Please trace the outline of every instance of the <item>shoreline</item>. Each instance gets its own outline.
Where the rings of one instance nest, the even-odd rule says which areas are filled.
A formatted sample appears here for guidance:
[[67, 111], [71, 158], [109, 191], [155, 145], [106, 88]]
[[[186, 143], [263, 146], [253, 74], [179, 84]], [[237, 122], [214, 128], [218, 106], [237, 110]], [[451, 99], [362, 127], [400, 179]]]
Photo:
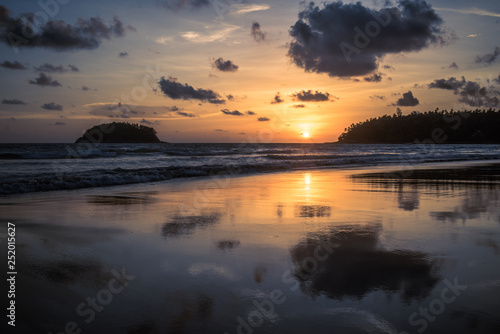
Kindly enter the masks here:
[[229, 174], [222, 173], [213, 175], [185, 177], [176, 177], [165, 180], [112, 185], [106, 185], [72, 189], [66, 189], [30, 192], [0, 195], [0, 201], [7, 200], [18, 197], [35, 198], [42, 196], [46, 196], [53, 197], [76, 194], [83, 194], [103, 191], [118, 192], [125, 191], [129, 188], [135, 190], [142, 188], [154, 188], [171, 184], [175, 185], [185, 183], [189, 185], [192, 182], [208, 182], [219, 179], [235, 179], [267, 175], [274, 175], [304, 173], [326, 173], [331, 172], [356, 175], [357, 174], [373, 174], [402, 175], [416, 171], [437, 169], [435, 170], [461, 169], [475, 167], [488, 166], [500, 169], [500, 160], [493, 160], [455, 161], [437, 162], [433, 162], [417, 164], [391, 164], [368, 166], [361, 166], [326, 168], [319, 167], [315, 168], [280, 171], [260, 172], [254, 172], [235, 174]]
[[[500, 186], [496, 181], [485, 187], [472, 183], [456, 185], [445, 181], [416, 183], [409, 179], [375, 179], [380, 173], [396, 170], [387, 166], [353, 169], [322, 169], [260, 174], [179, 179], [152, 183], [27, 194], [2, 199], [0, 219], [15, 224], [17, 236], [16, 324], [27, 333], [58, 332], [71, 320], [87, 333], [129, 333], [146, 324], [158, 332], [167, 332], [179, 324], [179, 314], [187, 315], [181, 322], [187, 332], [233, 332], [243, 318], [246, 322], [256, 311], [255, 305], [275, 305], [273, 317], [262, 317], [261, 332], [305, 333], [316, 325], [319, 333], [357, 328], [361, 332], [374, 332], [373, 314], [396, 332], [414, 332], [415, 328], [407, 320], [419, 306], [426, 307], [440, 295], [447, 282], [457, 281], [468, 288], [444, 314], [431, 324], [436, 333], [451, 327], [454, 333], [462, 333], [467, 317], [476, 317], [483, 327], [493, 328], [496, 324], [498, 286], [489, 283], [498, 279], [500, 234]], [[99, 295], [105, 310], [90, 323], [75, 310], [82, 302]], [[108, 303], [105, 294], [114, 272], [135, 278]], [[438, 171], [464, 171], [464, 164], [440, 164]], [[417, 176], [427, 177], [419, 172], [436, 170], [437, 164], [417, 166]], [[449, 321], [455, 310], [462, 312], [466, 318]], [[492, 166], [498, 172], [500, 166], [475, 162], [475, 166]], [[269, 298], [280, 290], [286, 298]]]

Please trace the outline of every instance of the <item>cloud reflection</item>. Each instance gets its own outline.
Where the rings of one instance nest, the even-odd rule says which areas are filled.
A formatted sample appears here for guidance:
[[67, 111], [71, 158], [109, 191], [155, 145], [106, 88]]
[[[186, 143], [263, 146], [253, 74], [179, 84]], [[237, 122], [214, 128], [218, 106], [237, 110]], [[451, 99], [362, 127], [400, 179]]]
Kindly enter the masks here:
[[[291, 255], [295, 268], [294, 274], [303, 292], [311, 296], [318, 296], [323, 294], [333, 299], [355, 298], [360, 300], [367, 294], [376, 290], [380, 290], [390, 293], [399, 293], [404, 302], [408, 303], [413, 299], [421, 300], [427, 296], [439, 280], [437, 273], [439, 267], [436, 261], [430, 260], [427, 254], [421, 252], [402, 250], [385, 250], [379, 244], [379, 235], [382, 228], [380, 224], [360, 225], [350, 225], [338, 226], [325, 233], [316, 234], [310, 233], [306, 239], [292, 248]], [[304, 265], [308, 258], [314, 258], [317, 247], [322, 245], [326, 242], [337, 246], [325, 261], [317, 261], [319, 266], [314, 270]]]
[[164, 237], [173, 236], [177, 236], [193, 234], [196, 228], [205, 228], [209, 226], [214, 225], [218, 223], [221, 215], [218, 213], [211, 213], [206, 215], [192, 216], [175, 216], [169, 221], [163, 225], [162, 230], [162, 234]]

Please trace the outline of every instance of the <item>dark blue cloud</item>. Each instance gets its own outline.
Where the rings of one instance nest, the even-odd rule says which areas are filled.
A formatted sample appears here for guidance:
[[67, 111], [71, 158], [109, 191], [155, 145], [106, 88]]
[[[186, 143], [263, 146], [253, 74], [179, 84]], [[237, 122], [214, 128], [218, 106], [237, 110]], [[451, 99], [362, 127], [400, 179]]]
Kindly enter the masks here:
[[443, 20], [425, 0], [399, 0], [397, 7], [389, 7], [377, 10], [366, 7], [360, 2], [349, 4], [345, 4], [340, 1], [325, 3], [320, 7], [310, 1], [299, 14], [299, 20], [289, 29], [292, 40], [289, 46], [288, 55], [295, 64], [309, 72], [326, 73], [334, 77], [346, 77], [366, 75], [375, 72], [378, 68], [380, 59], [387, 54], [392, 54], [413, 51], [418, 51], [432, 45], [444, 45], [454, 35], [446, 36], [442, 28]]
[[79, 49], [94, 49], [100, 46], [103, 40], [108, 40], [117, 37], [124, 37], [126, 30], [136, 30], [132, 26], [125, 26], [118, 17], [114, 17], [112, 23], [108, 25], [99, 17], [92, 17], [86, 20], [81, 18], [73, 25], [67, 23], [61, 20], [51, 20], [36, 26], [35, 14], [31, 13], [25, 13], [16, 18], [12, 17], [9, 9], [0, 4], [0, 41], [15, 48], [24, 47], [42, 47], [54, 49], [60, 51]]
[[224, 104], [225, 100], [221, 98], [220, 94], [219, 94], [214, 91], [209, 89], [195, 88], [187, 84], [178, 83], [176, 79], [171, 77], [168, 78], [162, 77], [158, 83], [161, 90], [164, 94], [172, 99], [197, 100], [214, 104]]

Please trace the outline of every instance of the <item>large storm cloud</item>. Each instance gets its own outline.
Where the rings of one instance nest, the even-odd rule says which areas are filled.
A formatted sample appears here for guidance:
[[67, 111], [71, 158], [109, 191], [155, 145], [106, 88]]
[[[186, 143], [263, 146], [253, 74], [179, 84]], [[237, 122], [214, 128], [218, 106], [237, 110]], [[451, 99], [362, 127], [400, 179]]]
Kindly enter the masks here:
[[394, 54], [421, 50], [431, 45], [444, 45], [453, 34], [447, 36], [442, 28], [443, 20], [425, 0], [398, 0], [398, 6], [377, 10], [366, 7], [360, 2], [348, 4], [338, 1], [317, 6], [314, 2], [309, 3], [299, 14], [299, 19], [289, 30], [292, 40], [289, 46], [288, 55], [295, 64], [309, 72], [326, 73], [333, 77], [346, 77], [367, 75], [377, 71], [379, 60], [387, 54]]
[[61, 20], [42, 21], [32, 13], [25, 13], [16, 18], [11, 16], [10, 10], [4, 6], [0, 4], [0, 42], [16, 47], [44, 47], [54, 49], [60, 51], [78, 49], [94, 49], [99, 47], [104, 38], [108, 40], [115, 37], [121, 37], [125, 35], [126, 30], [136, 30], [130, 26], [125, 26], [119, 18], [115, 16], [111, 24], [107, 25], [100, 17], [92, 17], [87, 20], [79, 18], [73, 26]]

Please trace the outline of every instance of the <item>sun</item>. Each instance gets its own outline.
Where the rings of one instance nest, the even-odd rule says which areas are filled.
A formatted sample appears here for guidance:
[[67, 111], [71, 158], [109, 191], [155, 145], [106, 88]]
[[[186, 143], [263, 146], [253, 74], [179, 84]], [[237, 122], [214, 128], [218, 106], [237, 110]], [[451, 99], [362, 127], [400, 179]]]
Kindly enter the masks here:
[[306, 138], [310, 137], [310, 133], [309, 132], [306, 132], [302, 133], [302, 135], [305, 139]]

